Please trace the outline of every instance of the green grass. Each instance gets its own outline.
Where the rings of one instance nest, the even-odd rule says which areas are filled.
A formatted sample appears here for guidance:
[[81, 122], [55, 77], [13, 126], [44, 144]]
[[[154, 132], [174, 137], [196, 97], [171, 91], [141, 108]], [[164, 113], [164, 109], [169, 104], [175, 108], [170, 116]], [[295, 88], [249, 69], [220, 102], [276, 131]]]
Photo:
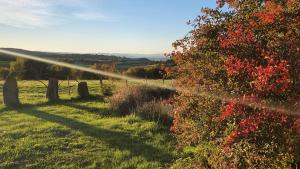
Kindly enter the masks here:
[[[71, 99], [71, 97], [76, 97], [76, 86], [72, 87], [72, 92], [71, 96], [68, 95], [66, 82], [60, 83], [60, 94], [62, 101], [55, 103], [47, 103], [45, 97], [46, 88], [41, 83], [34, 81], [19, 81], [20, 93], [20, 99], [24, 106], [17, 109], [10, 109], [3, 107], [2, 94], [3, 81], [0, 81], [0, 93], [1, 94], [0, 105], [0, 168], [98, 168], [167, 168], [176, 158], [175, 143], [168, 129], [161, 126], [153, 122], [145, 121], [138, 117], [133, 115], [122, 117], [111, 115], [109, 109], [109, 104], [100, 96], [99, 81], [88, 81], [89, 85], [90, 93], [96, 96], [92, 99], [87, 100]], [[125, 83], [115, 82], [117, 87], [121, 87]], [[77, 85], [73, 81], [71, 85]], [[112, 82], [105, 81], [107, 84]]]

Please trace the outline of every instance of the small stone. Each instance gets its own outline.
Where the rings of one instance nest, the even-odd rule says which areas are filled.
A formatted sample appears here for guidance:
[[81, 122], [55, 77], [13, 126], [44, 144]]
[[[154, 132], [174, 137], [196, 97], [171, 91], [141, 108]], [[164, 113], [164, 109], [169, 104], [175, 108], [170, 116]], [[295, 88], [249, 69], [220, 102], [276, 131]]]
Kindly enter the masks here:
[[87, 82], [81, 82], [79, 83], [78, 84], [78, 94], [80, 98], [88, 98], [90, 96], [89, 93], [88, 86]]

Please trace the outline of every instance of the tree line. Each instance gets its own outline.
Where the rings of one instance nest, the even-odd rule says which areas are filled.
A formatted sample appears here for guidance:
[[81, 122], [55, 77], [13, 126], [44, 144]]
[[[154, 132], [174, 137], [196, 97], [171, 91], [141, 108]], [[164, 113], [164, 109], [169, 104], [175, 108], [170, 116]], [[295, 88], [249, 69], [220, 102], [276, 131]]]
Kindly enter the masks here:
[[[10, 65], [7, 67], [0, 67], [0, 79], [4, 79], [10, 74], [14, 74], [18, 79], [25, 80], [46, 80], [50, 78], [56, 78], [62, 80], [71, 79], [75, 80], [78, 79], [95, 80], [100, 78], [103, 79], [107, 79], [107, 77], [87, 72], [72, 69], [54, 65], [51, 65], [18, 57], [14, 61], [10, 60]], [[130, 67], [125, 70], [117, 70], [117, 63], [112, 62], [110, 63], [106, 63], [104, 64], [96, 63], [88, 67], [92, 69], [118, 73], [130, 76], [139, 78], [160, 79], [164, 78], [165, 76], [163, 64], [158, 64], [141, 67]]]

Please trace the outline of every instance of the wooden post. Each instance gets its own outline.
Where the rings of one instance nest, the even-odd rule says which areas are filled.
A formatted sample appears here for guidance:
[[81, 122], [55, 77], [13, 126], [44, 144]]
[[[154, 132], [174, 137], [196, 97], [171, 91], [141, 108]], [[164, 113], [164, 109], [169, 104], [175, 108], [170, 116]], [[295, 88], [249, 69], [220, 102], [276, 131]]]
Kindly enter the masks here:
[[163, 79], [163, 84], [165, 84], [165, 79], [163, 77], [162, 81]]
[[70, 84], [70, 77], [69, 76], [67, 77], [68, 83], [68, 89], [69, 97], [71, 95]]
[[102, 90], [103, 87], [103, 78], [100, 74], [99, 78], [100, 80], [100, 86]]
[[126, 80], [126, 87], [128, 87], [128, 80]]

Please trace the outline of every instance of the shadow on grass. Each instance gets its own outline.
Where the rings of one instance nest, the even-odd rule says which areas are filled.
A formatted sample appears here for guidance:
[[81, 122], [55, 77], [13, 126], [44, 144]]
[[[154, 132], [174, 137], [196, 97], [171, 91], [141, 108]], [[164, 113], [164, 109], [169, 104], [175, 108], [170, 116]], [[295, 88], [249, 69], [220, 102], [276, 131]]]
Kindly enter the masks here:
[[106, 115], [110, 114], [110, 110], [108, 108], [106, 109], [93, 107], [89, 106], [85, 106], [76, 104], [77, 103], [82, 103], [94, 101], [95, 102], [104, 102], [104, 97], [102, 96], [96, 95], [92, 95], [88, 98], [83, 99], [79, 98], [63, 99], [53, 102], [46, 102], [35, 104], [22, 104], [18, 107], [13, 108], [11, 107], [2, 107], [4, 108], [0, 109], [0, 113], [2, 113], [8, 111], [13, 111], [18, 109], [27, 108], [41, 107], [48, 106], [53, 106], [62, 105], [85, 111], [90, 113], [102, 115]]
[[85, 99], [77, 97], [69, 99], [61, 99], [57, 101], [51, 102], [44, 102], [36, 104], [23, 104], [19, 107], [27, 108], [25, 107], [39, 107], [48, 106], [63, 105], [67, 103], [72, 103], [89, 102], [93, 101], [96, 102], [104, 102], [104, 97], [102, 96], [96, 95], [92, 95], [88, 98], [83, 98]]
[[69, 99], [71, 100], [65, 100], [68, 101], [78, 102], [87, 101], [97, 101], [104, 102], [104, 97], [99, 95], [91, 95], [87, 98], [83, 98], [85, 99], [77, 97], [73, 98]]
[[75, 104], [71, 102], [67, 102], [67, 103], [62, 105], [73, 108], [80, 110], [82, 110], [89, 113], [99, 115], [111, 115], [110, 110], [109, 108], [100, 108], [88, 106], [81, 105]]
[[0, 114], [5, 112], [8, 111], [12, 111], [16, 109], [12, 108], [5, 107], [1, 109], [0, 110]]
[[85, 135], [104, 141], [112, 148], [123, 150], [129, 150], [133, 156], [142, 156], [149, 161], [171, 162], [173, 158], [172, 154], [171, 154], [160, 149], [156, 148], [141, 141], [137, 138], [132, 137], [129, 133], [109, 130], [97, 127], [91, 125], [86, 123], [80, 122], [76, 120], [52, 114], [31, 108], [25, 108], [21, 109], [17, 109], [16, 111], [48, 121], [60, 124], [68, 127], [74, 130], [79, 131]]

